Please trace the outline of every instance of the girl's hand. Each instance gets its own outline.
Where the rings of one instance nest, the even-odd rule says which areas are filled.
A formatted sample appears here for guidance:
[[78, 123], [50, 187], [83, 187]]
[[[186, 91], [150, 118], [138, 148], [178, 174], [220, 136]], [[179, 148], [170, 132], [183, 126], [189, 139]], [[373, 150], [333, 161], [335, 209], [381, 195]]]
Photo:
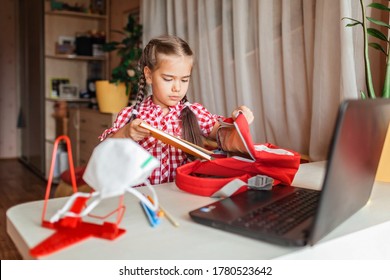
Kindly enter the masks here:
[[245, 106], [240, 106], [232, 112], [232, 116], [233, 120], [235, 120], [240, 112], [244, 114], [244, 115], [247, 120], [248, 124], [251, 124], [253, 122], [254, 118], [252, 111], [247, 107]]
[[145, 138], [150, 136], [150, 131], [139, 126], [139, 125], [142, 121], [143, 120], [136, 118], [138, 119], [134, 119], [133, 121], [126, 125], [126, 136], [130, 138], [135, 141], [139, 141]]

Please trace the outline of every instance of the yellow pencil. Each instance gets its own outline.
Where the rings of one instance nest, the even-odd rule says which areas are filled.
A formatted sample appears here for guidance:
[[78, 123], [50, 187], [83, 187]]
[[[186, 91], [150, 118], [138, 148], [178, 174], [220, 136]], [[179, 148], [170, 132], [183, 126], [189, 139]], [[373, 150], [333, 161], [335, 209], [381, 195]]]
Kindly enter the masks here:
[[[180, 226], [179, 225], [179, 224], [171, 215], [171, 214], [166, 211], [160, 204], [159, 207], [158, 216], [160, 217], [164, 216], [176, 227]], [[154, 203], [153, 199], [149, 196], [146, 197], [153, 203], [154, 205]]]
[[163, 211], [164, 215], [172, 224], [173, 225], [176, 227], [179, 227], [179, 223], [175, 220], [174, 219], [169, 212], [167, 212], [160, 204], [160, 209]]

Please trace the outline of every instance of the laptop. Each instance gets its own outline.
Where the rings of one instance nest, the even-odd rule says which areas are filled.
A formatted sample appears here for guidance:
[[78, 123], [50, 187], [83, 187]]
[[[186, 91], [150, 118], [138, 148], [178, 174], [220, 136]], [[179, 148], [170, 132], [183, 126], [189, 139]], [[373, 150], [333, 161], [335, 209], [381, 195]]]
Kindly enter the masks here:
[[204, 225], [284, 246], [304, 246], [308, 244], [313, 245], [346, 220], [366, 204], [370, 196], [379, 162], [382, 149], [390, 119], [390, 99], [379, 99], [365, 100], [345, 100], [340, 105], [329, 150], [325, 175], [321, 190], [315, 190], [283, 185], [273, 186], [272, 190], [250, 190], [218, 201], [192, 211], [188, 214], [194, 221]]

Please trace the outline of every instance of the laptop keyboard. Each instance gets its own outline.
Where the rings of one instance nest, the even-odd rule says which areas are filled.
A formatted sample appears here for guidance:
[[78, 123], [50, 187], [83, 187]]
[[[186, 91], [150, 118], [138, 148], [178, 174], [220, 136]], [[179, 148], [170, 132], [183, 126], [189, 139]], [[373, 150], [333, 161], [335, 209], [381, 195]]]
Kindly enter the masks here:
[[257, 209], [231, 222], [231, 225], [244, 226], [245, 228], [275, 233], [281, 235], [287, 232], [311, 216], [313, 216], [316, 210], [318, 203], [320, 192], [311, 190], [298, 190], [277, 201]]

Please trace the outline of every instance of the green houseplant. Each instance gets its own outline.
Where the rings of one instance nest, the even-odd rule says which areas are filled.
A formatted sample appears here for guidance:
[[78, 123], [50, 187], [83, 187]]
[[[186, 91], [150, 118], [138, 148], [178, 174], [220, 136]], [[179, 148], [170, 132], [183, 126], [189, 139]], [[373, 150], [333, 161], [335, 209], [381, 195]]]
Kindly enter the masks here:
[[103, 45], [103, 51], [108, 52], [116, 51], [117, 55], [120, 57], [120, 61], [119, 65], [113, 68], [110, 81], [114, 83], [124, 83], [126, 86], [126, 90], [127, 94], [132, 93], [133, 95], [137, 93], [139, 73], [137, 68], [139, 59], [140, 59], [142, 52], [141, 43], [142, 45], [142, 26], [133, 15], [129, 14], [127, 23], [123, 30], [114, 30], [114, 32], [121, 34], [123, 38], [121, 42], [115, 41], [108, 42]]
[[[365, 76], [367, 94], [361, 91], [361, 98], [374, 98], [379, 97], [386, 98], [390, 98], [390, 70], [389, 57], [390, 43], [388, 34], [389, 34], [390, 25], [380, 20], [366, 16], [366, 9], [371, 8], [376, 9], [383, 13], [387, 13], [387, 19], [390, 12], [388, 7], [380, 3], [373, 2], [366, 6], [365, 5], [364, 0], [359, 0], [362, 14], [362, 21], [348, 17], [342, 18], [348, 20], [352, 23], [347, 24], [347, 27], [360, 26], [362, 27], [364, 43], [364, 54]], [[371, 69], [369, 53], [369, 47], [371, 47], [382, 52], [384, 58], [383, 63], [385, 63], [386, 67], [385, 75], [381, 95], [377, 95], [374, 90]], [[390, 182], [390, 124], [389, 126], [377, 172], [376, 176], [376, 180]], [[380, 42], [384, 43], [385, 47], [378, 43], [369, 41], [369, 37], [377, 38]], [[387, 30], [385, 35], [379, 28]], [[368, 22], [370, 22], [372, 26], [368, 27]]]
[[142, 39], [142, 25], [138, 23], [136, 19], [133, 15], [129, 15], [127, 24], [121, 31], [116, 30], [112, 31], [118, 33], [123, 37], [122, 41], [113, 41], [103, 44], [103, 51], [108, 52], [116, 51], [116, 53], [120, 58], [119, 65], [112, 69], [110, 80], [96, 81], [96, 96], [100, 112], [107, 113], [118, 113], [123, 107], [127, 106], [130, 98], [134, 99], [138, 89], [138, 80], [139, 76], [138, 65], [138, 61], [142, 53], [141, 45]]
[[[376, 98], [377, 96], [374, 90], [372, 79], [371, 67], [369, 55], [369, 47], [371, 47], [378, 50], [384, 54], [384, 62], [386, 65], [386, 70], [385, 79], [383, 85], [381, 97], [386, 98], [390, 98], [390, 75], [389, 52], [389, 39], [387, 33], [386, 35], [380, 30], [377, 28], [384, 27], [389, 31], [390, 25], [380, 20], [375, 19], [371, 17], [366, 16], [366, 9], [369, 8], [377, 9], [383, 12], [388, 13], [390, 12], [390, 9], [386, 6], [380, 3], [373, 2], [366, 6], [365, 5], [364, 0], [359, 0], [362, 14], [362, 20], [359, 20], [347, 17], [342, 18], [352, 21], [345, 26], [350, 27], [360, 25], [362, 28], [364, 43], [364, 53], [365, 75], [366, 82], [367, 94], [362, 91], [361, 92], [362, 99], [367, 97], [372, 98]], [[381, 44], [374, 42], [369, 42], [369, 36], [376, 38], [385, 43], [386, 47], [384, 48]], [[368, 27], [368, 22], [372, 23], [373, 27]]]

